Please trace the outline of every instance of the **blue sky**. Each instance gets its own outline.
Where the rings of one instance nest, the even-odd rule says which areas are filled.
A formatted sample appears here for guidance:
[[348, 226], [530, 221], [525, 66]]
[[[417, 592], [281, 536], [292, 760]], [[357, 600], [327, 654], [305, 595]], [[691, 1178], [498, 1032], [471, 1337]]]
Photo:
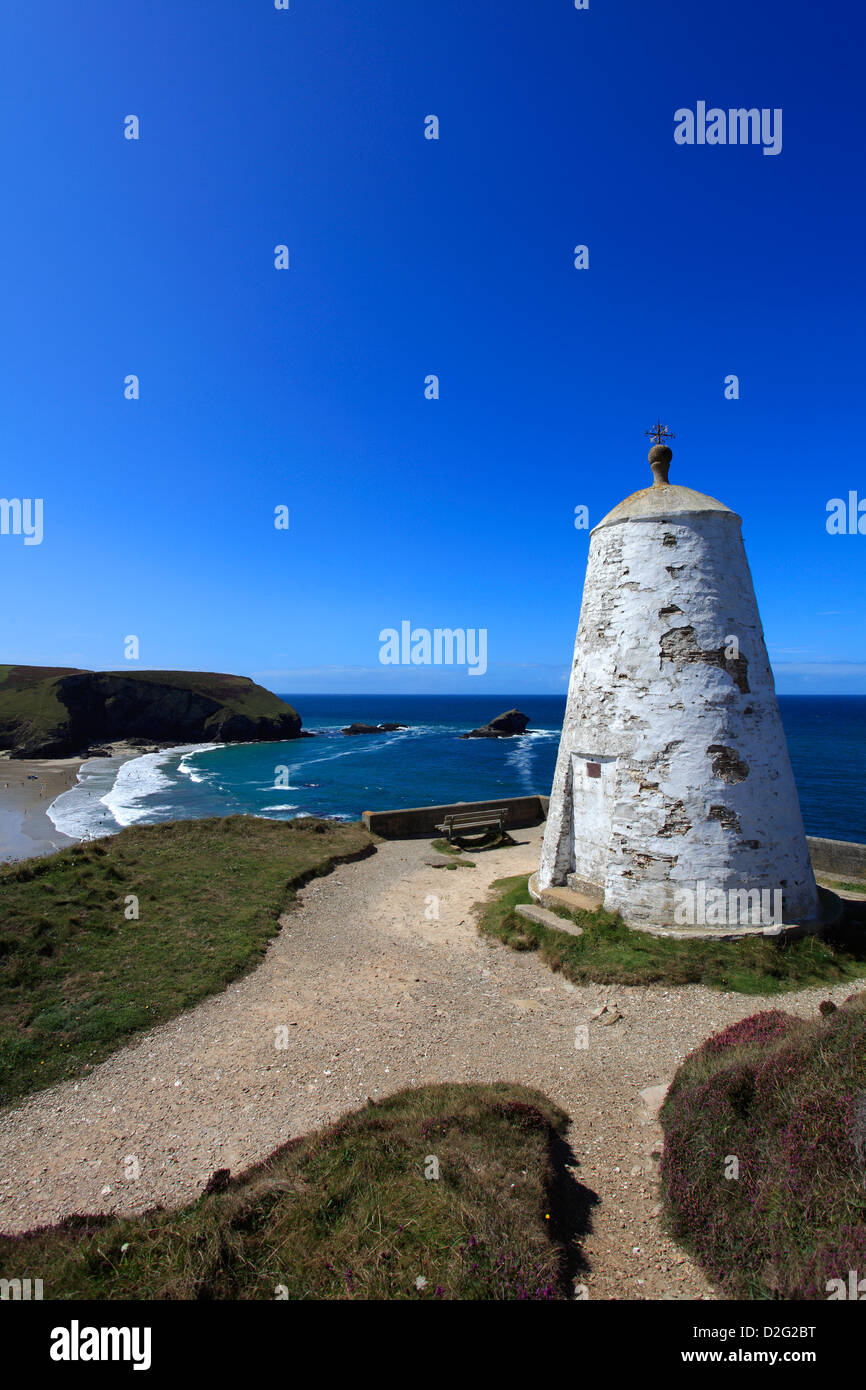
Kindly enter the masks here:
[[[0, 535], [4, 596], [0, 660], [124, 669], [124, 637], [138, 635], [142, 667], [239, 671], [289, 694], [330, 690], [565, 691], [589, 540], [573, 523], [575, 506], [588, 506], [591, 525], [624, 496], [651, 481], [643, 432], [659, 415], [677, 432], [671, 478], [715, 495], [739, 512], [780, 692], [866, 692], [866, 535], [828, 535], [827, 501], [854, 491], [865, 500], [862, 13], [852, 5], [740, 0], [716, 8], [676, 2], [525, 0], [293, 0], [285, 13], [268, 0], [150, 0], [146, 5], [50, 0], [3, 15], [3, 170], [2, 496], [45, 499], [42, 545]], [[783, 110], [783, 151], [675, 144], [674, 111], [698, 103]], [[381, 629], [412, 626], [487, 629], [487, 675], [447, 667], [389, 668], [378, 663]], [[140, 376], [140, 401], [123, 399], [127, 374]], [[274, 246], [289, 245], [290, 270], [274, 269]], [[126, 115], [140, 117], [140, 140], [123, 139]], [[573, 268], [574, 245], [589, 246], [589, 270]], [[423, 138], [427, 115], [440, 117], [439, 141]], [[427, 375], [439, 375], [440, 399], [424, 399]], [[277, 505], [290, 508], [289, 530], [273, 528]], [[727, 375], [739, 376], [740, 399], [724, 399]]]

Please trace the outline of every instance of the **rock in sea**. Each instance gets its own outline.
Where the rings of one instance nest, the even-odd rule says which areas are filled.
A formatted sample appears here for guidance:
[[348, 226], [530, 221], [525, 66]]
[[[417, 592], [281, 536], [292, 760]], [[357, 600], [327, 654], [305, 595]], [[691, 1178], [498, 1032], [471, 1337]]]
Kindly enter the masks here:
[[512, 709], [497, 716], [485, 725], [461, 736], [463, 738], [496, 738], [509, 737], [525, 733], [530, 718], [516, 709]]

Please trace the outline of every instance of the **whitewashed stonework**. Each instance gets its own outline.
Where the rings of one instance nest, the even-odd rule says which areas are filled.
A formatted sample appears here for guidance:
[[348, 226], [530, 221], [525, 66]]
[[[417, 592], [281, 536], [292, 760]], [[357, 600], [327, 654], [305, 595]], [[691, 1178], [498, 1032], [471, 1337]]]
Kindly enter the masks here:
[[676, 929], [675, 909], [683, 890], [781, 890], [785, 924], [819, 923], [818, 897], [738, 516], [713, 498], [666, 482], [670, 450], [658, 446], [650, 452], [657, 483], [620, 503], [592, 532], [573, 667], [536, 888], [564, 885], [595, 895], [632, 926]]

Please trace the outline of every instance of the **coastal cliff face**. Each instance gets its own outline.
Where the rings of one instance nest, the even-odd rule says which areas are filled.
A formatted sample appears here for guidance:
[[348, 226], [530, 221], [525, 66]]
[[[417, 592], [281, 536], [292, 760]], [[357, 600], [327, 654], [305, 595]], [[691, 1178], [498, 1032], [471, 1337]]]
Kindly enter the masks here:
[[143, 739], [171, 743], [277, 741], [302, 737], [300, 717], [292, 707], [247, 678], [224, 674], [192, 672], [141, 672], [134, 675], [112, 672], [45, 673], [41, 679], [39, 668], [0, 667], [0, 748], [9, 749], [13, 757], [71, 757], [93, 744], [124, 739]]

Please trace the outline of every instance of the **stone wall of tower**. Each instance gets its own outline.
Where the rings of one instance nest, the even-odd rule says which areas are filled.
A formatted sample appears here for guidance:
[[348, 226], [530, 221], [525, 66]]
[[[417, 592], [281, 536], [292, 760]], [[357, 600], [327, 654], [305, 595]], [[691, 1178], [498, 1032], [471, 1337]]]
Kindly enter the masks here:
[[818, 911], [817, 895], [754, 591], [737, 518], [732, 512], [708, 510], [661, 519], [633, 519], [600, 526], [592, 536], [567, 706], [537, 882], [540, 889], [565, 882], [568, 875], [603, 892], [605, 906], [635, 925], [674, 926], [675, 893], [701, 884], [720, 890], [781, 889], [785, 922], [811, 921]]

